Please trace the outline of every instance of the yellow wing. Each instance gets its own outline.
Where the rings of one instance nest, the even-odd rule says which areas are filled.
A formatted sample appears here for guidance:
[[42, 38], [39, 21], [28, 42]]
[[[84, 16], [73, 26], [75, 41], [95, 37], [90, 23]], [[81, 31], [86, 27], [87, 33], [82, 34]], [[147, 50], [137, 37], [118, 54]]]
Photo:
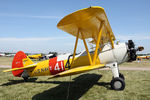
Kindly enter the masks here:
[[38, 65], [36, 64], [31, 64], [33, 65], [29, 65], [24, 67], [16, 68], [5, 70], [2, 72], [7, 72], [19, 70], [24, 69], [35, 67]]
[[[73, 13], [66, 16], [58, 23], [57, 27], [62, 30], [71, 34], [72, 35], [76, 37], [78, 32], [78, 30], [84, 34], [86, 40], [88, 38], [93, 38], [93, 40], [97, 40], [98, 35], [100, 26], [103, 22], [104, 26], [102, 30], [102, 36], [101, 41], [103, 44], [111, 41], [110, 40], [109, 34], [111, 36], [112, 40], [115, 40], [115, 37], [113, 33], [110, 25], [104, 10], [104, 8], [95, 6], [93, 7], [87, 8], [79, 10]], [[80, 35], [79, 34], [79, 38], [82, 39], [82, 36]]]
[[56, 77], [65, 76], [77, 74], [88, 71], [100, 68], [105, 66], [105, 64], [97, 64], [99, 65], [89, 66], [83, 66], [75, 68], [62, 72], [50, 77], [49, 79], [52, 78]]
[[37, 54], [35, 55], [28, 55], [28, 57], [33, 59], [37, 59], [42, 57], [42, 54]]

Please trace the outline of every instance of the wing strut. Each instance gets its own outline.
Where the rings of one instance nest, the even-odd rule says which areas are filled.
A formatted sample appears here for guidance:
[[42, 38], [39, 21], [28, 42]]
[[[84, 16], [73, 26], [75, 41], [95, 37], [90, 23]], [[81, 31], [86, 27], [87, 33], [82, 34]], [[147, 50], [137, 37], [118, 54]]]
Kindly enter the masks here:
[[88, 48], [85, 40], [84, 35], [85, 34], [81, 33], [84, 44], [85, 48], [86, 48], [86, 52], [87, 52], [90, 63], [91, 66], [93, 64], [92, 61]]
[[[73, 57], [71, 65], [72, 66], [74, 62], [75, 56], [76, 51], [79, 37], [80, 33], [81, 34], [84, 45], [85, 46], [88, 57], [90, 64], [91, 65], [95, 65], [98, 52], [98, 48], [102, 49], [99, 47], [99, 46], [102, 35], [102, 31], [104, 24], [103, 20], [100, 25], [98, 37], [97, 42], [95, 39], [96, 45], [96, 46], [94, 54], [93, 61], [92, 60], [92, 59], [87, 46], [84, 35], [82, 32], [81, 33], [79, 28], [78, 31], [75, 44], [74, 50]], [[110, 39], [112, 40], [111, 37]]]
[[[96, 45], [97, 42], [96, 42], [96, 39], [93, 37], [93, 40]], [[102, 51], [102, 48], [99, 46], [100, 53]], [[103, 43], [101, 43], [102, 45]], [[101, 41], [102, 42], [102, 41]]]
[[94, 66], [96, 61], [97, 55], [97, 54], [99, 46], [100, 40], [101, 40], [102, 30], [104, 22], [102, 21], [100, 25], [100, 27], [98, 37], [96, 44], [95, 52], [94, 53], [93, 64]]
[[109, 37], [111, 44], [113, 50], [114, 48], [114, 42], [112, 38], [111, 34], [106, 25], [104, 24], [105, 27], [109, 35]]
[[79, 32], [80, 32], [78, 28], [78, 31], [75, 44], [74, 50], [73, 57], [71, 65], [72, 68], [72, 64], [73, 65], [76, 52], [76, 50], [78, 42], [79, 36]]
[[114, 41], [113, 41], [110, 33], [109, 31], [109, 36], [112, 48], [113, 50], [114, 48]]

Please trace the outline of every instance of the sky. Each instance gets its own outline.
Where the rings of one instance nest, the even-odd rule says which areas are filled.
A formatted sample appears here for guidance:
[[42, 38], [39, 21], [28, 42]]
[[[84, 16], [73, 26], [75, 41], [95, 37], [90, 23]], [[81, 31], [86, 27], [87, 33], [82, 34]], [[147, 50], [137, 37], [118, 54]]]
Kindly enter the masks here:
[[[136, 46], [144, 46], [145, 50], [141, 53], [150, 53], [150, 8], [149, 3], [150, 5], [150, 0], [0, 0], [0, 52], [16, 52], [21, 50], [25, 52], [32, 53], [40, 53], [38, 52], [47, 53], [50, 51], [55, 51], [61, 53], [73, 52], [74, 45], [75, 41], [75, 37], [72, 36], [60, 30], [56, 27], [57, 23], [65, 16], [75, 11], [92, 6], [100, 6], [104, 8], [108, 18], [110, 24], [117, 41], [126, 42], [131, 39], [135, 42]], [[77, 47], [78, 52], [84, 49], [83, 45], [80, 40], [78, 49]]]

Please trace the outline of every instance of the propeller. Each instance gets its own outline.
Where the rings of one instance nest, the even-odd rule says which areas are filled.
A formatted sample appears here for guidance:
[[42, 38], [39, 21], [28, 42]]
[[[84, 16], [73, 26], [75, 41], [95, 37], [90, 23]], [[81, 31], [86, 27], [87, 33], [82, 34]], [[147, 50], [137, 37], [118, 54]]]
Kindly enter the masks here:
[[136, 48], [134, 42], [132, 40], [128, 40], [128, 52], [129, 58], [129, 62], [134, 61], [136, 60], [137, 56], [136, 52], [139, 51], [145, 50], [144, 49], [144, 47], [142, 46], [138, 46], [140, 47]]

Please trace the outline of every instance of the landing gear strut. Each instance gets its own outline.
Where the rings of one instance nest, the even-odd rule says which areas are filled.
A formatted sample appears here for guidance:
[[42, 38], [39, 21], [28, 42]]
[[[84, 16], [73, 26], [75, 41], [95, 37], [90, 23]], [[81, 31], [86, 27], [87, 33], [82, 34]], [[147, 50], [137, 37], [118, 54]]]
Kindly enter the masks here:
[[[119, 73], [119, 77], [123, 79], [124, 81], [125, 79], [125, 78], [123, 74], [121, 73]], [[112, 79], [114, 78], [113, 76]]]
[[113, 77], [110, 84], [112, 89], [117, 90], [124, 90], [125, 86], [125, 80], [124, 82], [125, 79], [123, 74], [119, 73], [119, 71], [118, 67], [117, 62], [113, 62], [115, 63], [111, 63], [107, 65], [107, 66], [111, 68], [113, 76]]

